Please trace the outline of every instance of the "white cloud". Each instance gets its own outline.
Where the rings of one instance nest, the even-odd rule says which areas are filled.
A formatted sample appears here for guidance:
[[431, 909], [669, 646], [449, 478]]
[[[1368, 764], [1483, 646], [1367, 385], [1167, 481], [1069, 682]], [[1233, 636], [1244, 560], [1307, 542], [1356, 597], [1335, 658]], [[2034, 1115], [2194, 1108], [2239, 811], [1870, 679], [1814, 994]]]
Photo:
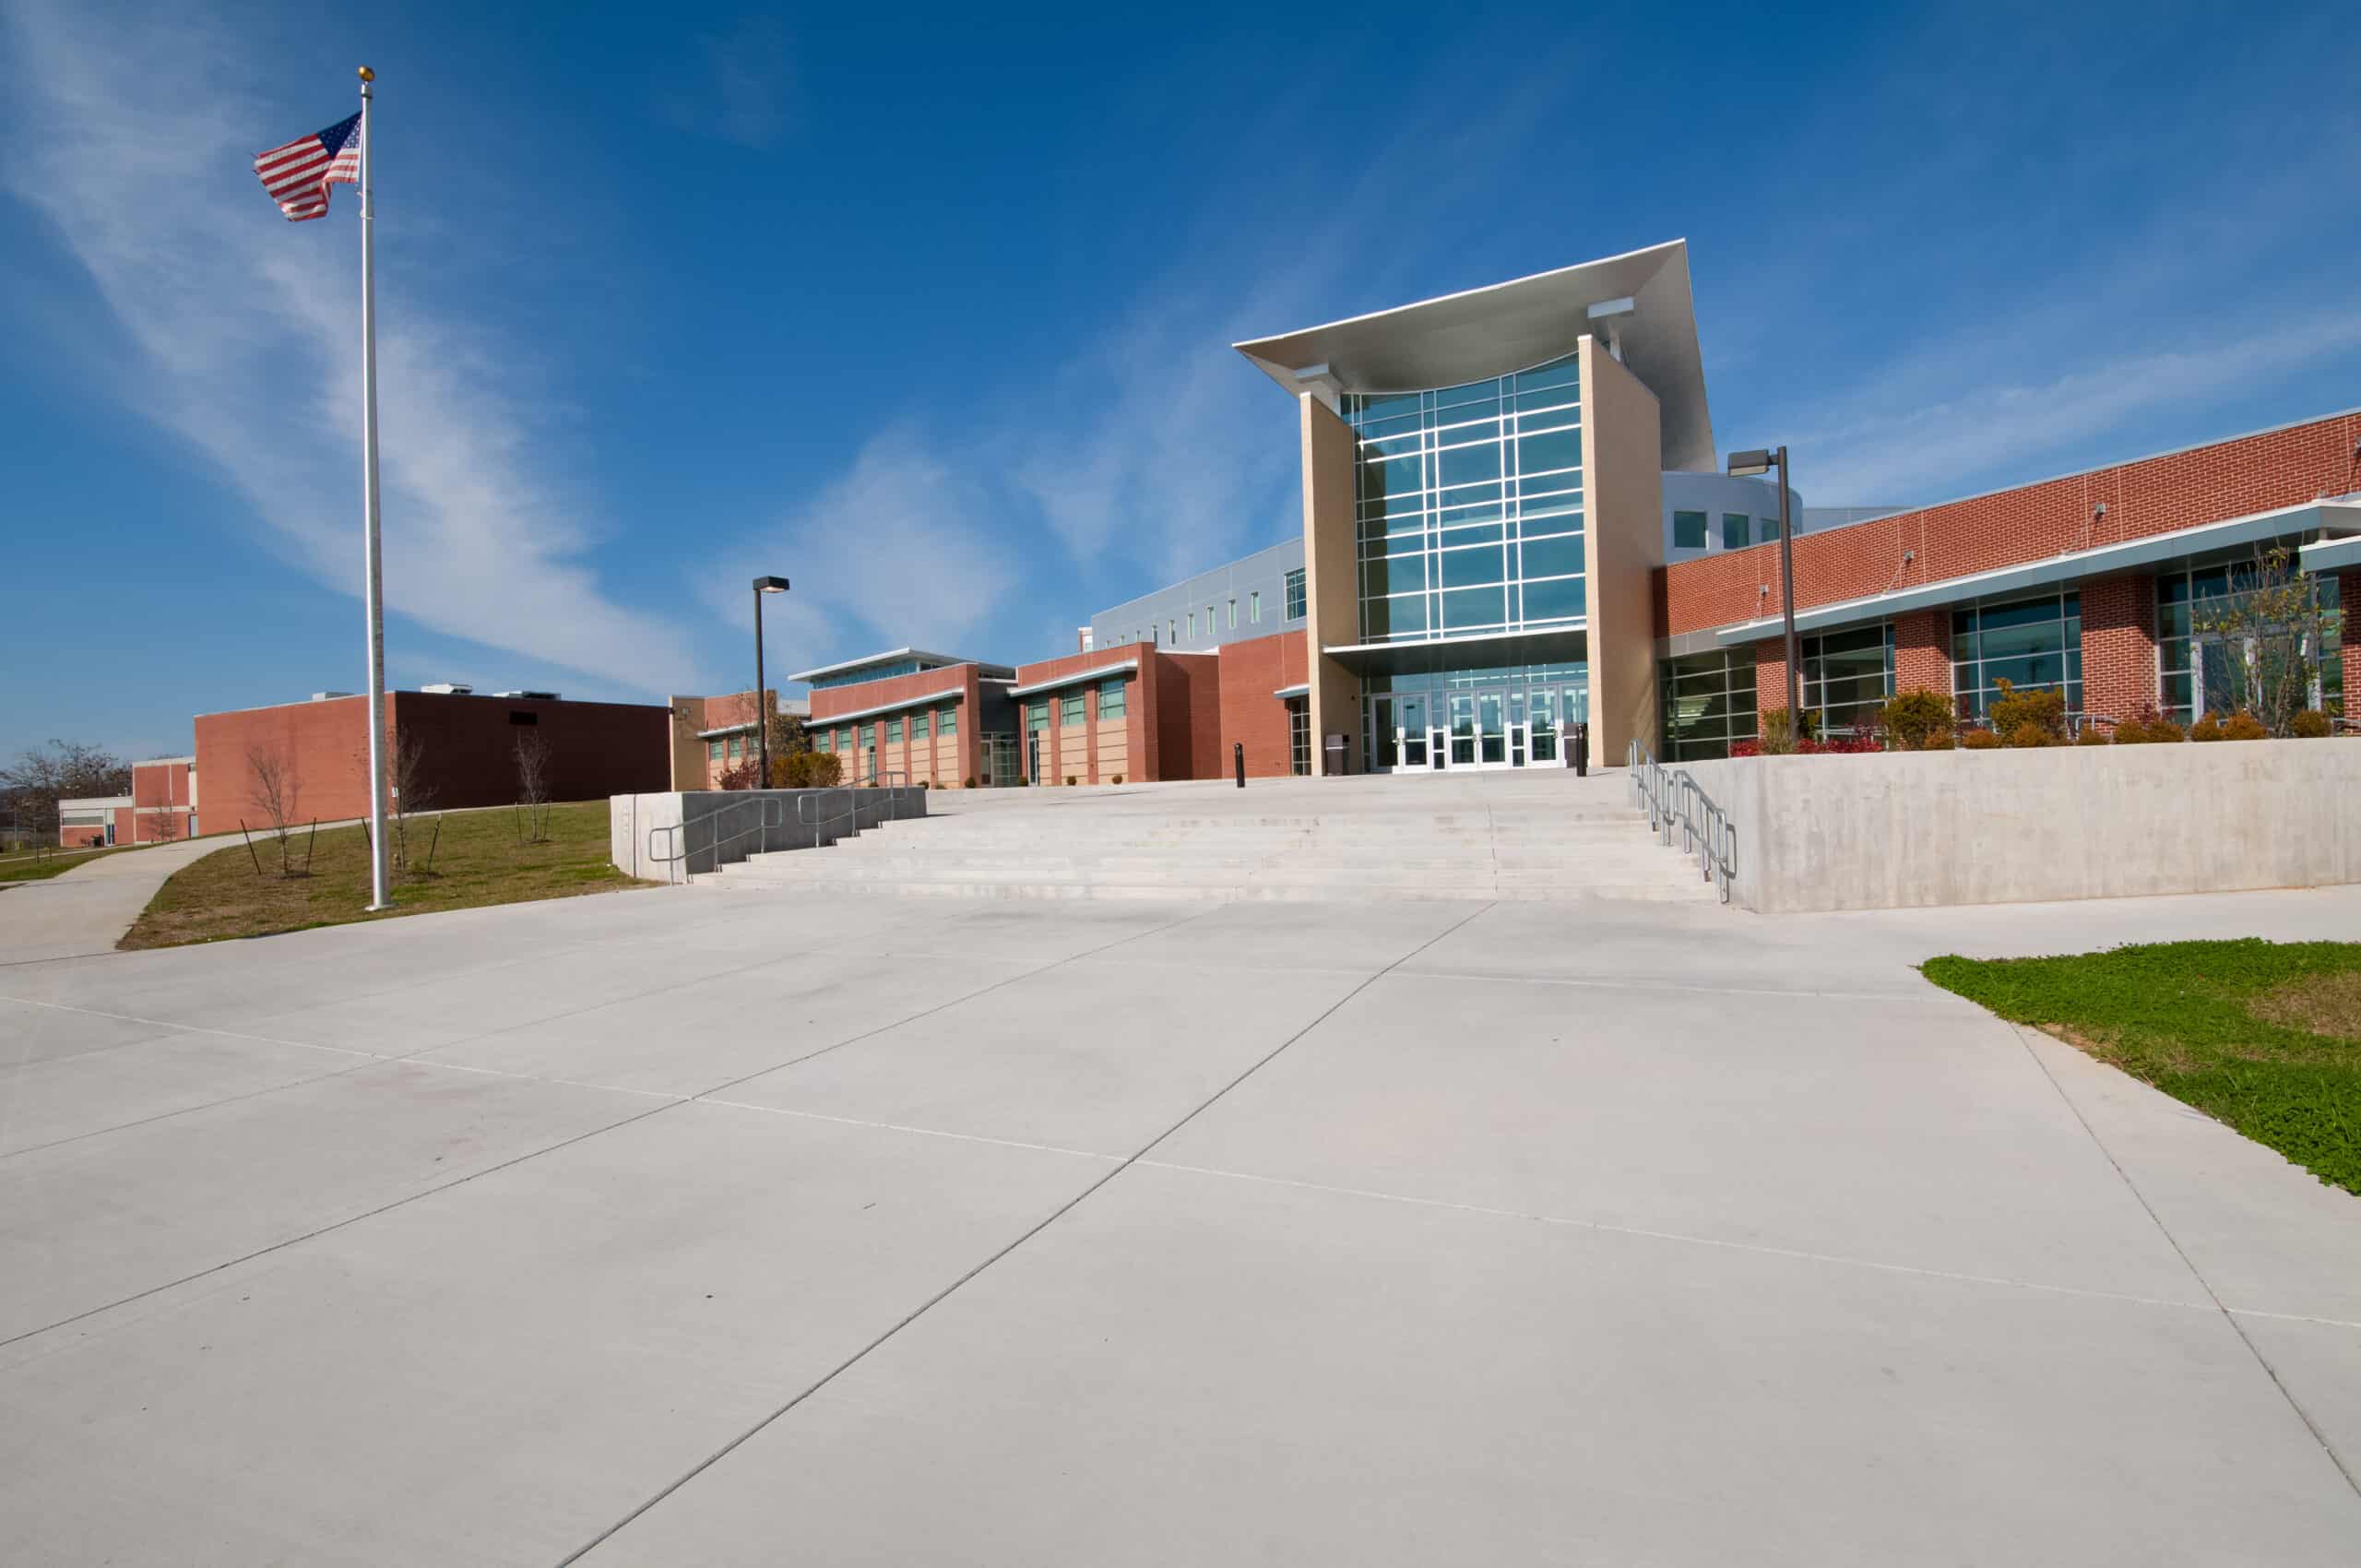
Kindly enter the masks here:
[[[317, 106], [290, 112], [253, 91], [250, 41], [217, 18], [103, 18], [76, 7], [23, 4], [6, 11], [16, 70], [7, 187], [51, 221], [61, 244], [85, 267], [144, 363], [124, 377], [124, 400], [208, 454], [293, 558], [335, 588], [357, 594], [360, 585], [357, 192], [337, 186], [326, 220], [290, 226], [269, 204], [250, 169], [253, 154], [337, 113], [326, 82]], [[530, 398], [505, 385], [514, 350], [481, 325], [436, 309], [407, 276], [388, 276], [381, 225], [378, 333], [387, 607], [432, 629], [657, 693], [694, 668], [687, 640], [673, 624], [611, 600], [581, 556], [587, 542], [558, 489], [537, 465]], [[125, 83], [203, 82], [204, 91], [137, 92]]]
[[748, 543], [731, 568], [718, 571], [707, 602], [716, 615], [740, 624], [752, 613], [746, 582], [758, 572], [786, 575], [794, 588], [765, 610], [765, 635], [773, 673], [907, 644], [951, 654], [991, 655], [966, 646], [1017, 582], [1009, 541], [992, 531], [972, 468], [960, 465], [909, 427], [895, 426], [870, 439], [848, 470]]
[[2012, 469], [2119, 428], [2138, 415], [2217, 399], [2334, 356], [2361, 350], [2361, 311], [2210, 339], [2204, 348], [2130, 353], [2044, 380], [1991, 383], [1933, 403], [1874, 392], [1821, 429], [1805, 430], [1792, 445], [1816, 454], [1807, 493], [1833, 505], [1852, 501], [1930, 501], [2008, 465]]

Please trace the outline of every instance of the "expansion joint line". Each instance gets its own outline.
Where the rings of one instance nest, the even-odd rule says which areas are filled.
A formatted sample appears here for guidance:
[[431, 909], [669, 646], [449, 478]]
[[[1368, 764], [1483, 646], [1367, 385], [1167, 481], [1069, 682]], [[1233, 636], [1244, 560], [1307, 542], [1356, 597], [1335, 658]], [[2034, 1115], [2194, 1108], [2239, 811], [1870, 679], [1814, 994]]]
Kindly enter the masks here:
[[2096, 1132], [2035, 1049], [2025, 1026], [2011, 1024], [2023, 1048], [2053, 1088], [2202, 1289], [2214, 1309], [2231, 1328], [2355, 1496], [2361, 1496], [2361, 1481], [2247, 1332], [2238, 1313], [2224, 1303], [2211, 1283]]
[[1489, 901], [1358, 982], [1338, 999], [1138, 1149], [1117, 1163], [1050, 1214], [939, 1291], [780, 1406], [759, 1420], [561, 1561], [555, 1568], [569, 1568], [839, 1377], [971, 1281], [1066, 1216], [1106, 1185], [1142, 1160], [1372, 985], [1496, 906], [1496, 901]]

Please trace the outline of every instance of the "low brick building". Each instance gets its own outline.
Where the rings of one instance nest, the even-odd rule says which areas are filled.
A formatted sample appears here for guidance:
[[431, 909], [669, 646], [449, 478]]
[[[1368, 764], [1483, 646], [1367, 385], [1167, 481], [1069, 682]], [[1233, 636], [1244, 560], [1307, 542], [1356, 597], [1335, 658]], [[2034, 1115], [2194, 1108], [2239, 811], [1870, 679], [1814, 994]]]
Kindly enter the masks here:
[[[412, 808], [448, 809], [504, 804], [518, 799], [518, 741], [528, 734], [545, 746], [549, 798], [565, 802], [668, 789], [671, 779], [672, 713], [666, 706], [570, 701], [550, 695], [477, 695], [464, 689], [386, 693], [387, 759], [406, 743], [417, 746]], [[270, 815], [259, 795], [260, 770], [276, 766], [293, 798], [287, 814], [302, 821], [365, 817], [369, 810], [366, 698], [353, 695], [322, 694], [308, 701], [202, 715], [195, 719], [195, 771], [205, 788], [201, 823], [214, 832], [263, 822]]]
[[[751, 689], [719, 695], [676, 695], [671, 698], [671, 789], [685, 790], [721, 789], [724, 777], [759, 754], [755, 695]], [[806, 699], [782, 699], [775, 688], [765, 693], [771, 714], [801, 720], [809, 717], [810, 705]]]
[[843, 780], [849, 784], [926, 784], [932, 788], [991, 787], [1019, 783], [1013, 718], [1008, 692], [1016, 672], [1010, 667], [907, 647], [801, 671], [789, 677], [811, 684], [806, 728], [815, 748], [839, 756]]

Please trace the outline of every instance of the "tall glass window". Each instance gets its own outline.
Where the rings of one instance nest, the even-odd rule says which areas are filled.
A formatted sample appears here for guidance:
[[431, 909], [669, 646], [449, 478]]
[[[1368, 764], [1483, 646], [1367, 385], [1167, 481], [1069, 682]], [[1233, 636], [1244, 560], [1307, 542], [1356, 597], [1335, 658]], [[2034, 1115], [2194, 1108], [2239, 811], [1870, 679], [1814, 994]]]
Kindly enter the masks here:
[[1724, 514], [1722, 517], [1722, 547], [1726, 550], [1740, 549], [1749, 546], [1751, 523], [1750, 516], [1742, 514]]
[[951, 707], [944, 707], [939, 710], [937, 731], [939, 736], [955, 736], [957, 732], [957, 708]]
[[910, 733], [913, 740], [929, 739], [931, 734], [931, 714], [925, 710], [921, 710], [912, 715]]
[[1060, 700], [1060, 728], [1074, 728], [1082, 726], [1086, 723], [1085, 695], [1083, 692], [1078, 691], [1062, 695]]
[[[2219, 654], [2209, 661], [2201, 636], [2193, 636], [2192, 612], [2252, 588], [2257, 582], [2257, 566], [2250, 553], [2236, 560], [2218, 561], [2161, 573], [2155, 577], [2157, 643], [2162, 712], [2180, 723], [2191, 723], [2203, 709], [2225, 714], [2236, 706], [2232, 683]], [[2340, 645], [2343, 623], [2340, 578], [2332, 574], [2317, 574], [2309, 577], [2319, 618], [2317, 624], [2318, 703], [2326, 712], [2349, 715], [2344, 691], [2345, 676]], [[2196, 700], [2201, 681], [2205, 701]]]
[[1754, 650], [1742, 648], [1679, 657], [1665, 661], [1660, 671], [1666, 756], [1669, 762], [1726, 757], [1734, 742], [1756, 738], [1758, 702]]
[[1360, 629], [1363, 642], [1414, 641], [1579, 623], [1585, 614], [1580, 410], [1577, 360], [1569, 356], [1531, 370], [1435, 391], [1347, 397], [1344, 413], [1358, 436], [1356, 521]]
[[1284, 619], [1299, 620], [1306, 617], [1306, 575], [1304, 569], [1297, 568], [1287, 571], [1284, 580]]
[[1311, 747], [1307, 697], [1287, 698], [1287, 707], [1289, 721], [1291, 773], [1297, 777], [1308, 777], [1311, 772]]
[[1822, 734], [1848, 731], [1874, 722], [1885, 701], [1892, 695], [1895, 642], [1891, 623], [1804, 636], [1801, 640], [1801, 695], [1804, 706], [1817, 713]]
[[1999, 693], [1998, 683], [2007, 679], [2017, 690], [2062, 687], [2070, 714], [2082, 712], [2082, 637], [2078, 592], [2054, 593], [1957, 610], [1952, 612], [1953, 696], [1962, 719], [1981, 719]]
[[1104, 681], [1098, 687], [1097, 716], [1101, 720], [1122, 718], [1126, 712], [1127, 683], [1121, 677]]
[[1250, 623], [1260, 624], [1260, 590], [1250, 591], [1249, 599], [1250, 608]]
[[1708, 541], [1708, 514], [1703, 511], [1676, 510], [1673, 515], [1673, 543], [1677, 549], [1705, 549]]
[[885, 739], [888, 743], [900, 743], [904, 737], [904, 720], [897, 717], [885, 720]]
[[1044, 731], [1048, 727], [1048, 707], [1047, 698], [1026, 703], [1025, 713], [1026, 729], [1029, 732]]

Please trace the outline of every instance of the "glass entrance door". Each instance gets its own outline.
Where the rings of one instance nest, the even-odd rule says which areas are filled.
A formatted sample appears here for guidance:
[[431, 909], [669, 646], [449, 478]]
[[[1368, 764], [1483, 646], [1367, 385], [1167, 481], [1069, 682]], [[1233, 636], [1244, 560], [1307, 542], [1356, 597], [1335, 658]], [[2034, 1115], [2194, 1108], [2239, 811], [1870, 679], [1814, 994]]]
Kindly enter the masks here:
[[1448, 766], [1454, 768], [1477, 766], [1477, 698], [1471, 694], [1451, 694], [1449, 697], [1449, 748]]
[[1370, 727], [1369, 731], [1373, 748], [1370, 766], [1373, 771], [1393, 771], [1402, 765], [1400, 731], [1397, 726], [1396, 699], [1388, 695], [1375, 695], [1370, 698]]
[[1530, 761], [1536, 766], [1549, 766], [1557, 763], [1559, 741], [1555, 717], [1556, 712], [1555, 693], [1547, 687], [1532, 691], [1529, 702], [1528, 724]]
[[1400, 731], [1399, 745], [1402, 766], [1406, 768], [1424, 768], [1428, 766], [1430, 740], [1428, 710], [1428, 700], [1425, 696], [1403, 695], [1395, 698]]
[[1479, 742], [1478, 765], [1489, 766], [1503, 766], [1507, 761], [1507, 742], [1502, 695], [1496, 693], [1479, 693], [1477, 697]]

